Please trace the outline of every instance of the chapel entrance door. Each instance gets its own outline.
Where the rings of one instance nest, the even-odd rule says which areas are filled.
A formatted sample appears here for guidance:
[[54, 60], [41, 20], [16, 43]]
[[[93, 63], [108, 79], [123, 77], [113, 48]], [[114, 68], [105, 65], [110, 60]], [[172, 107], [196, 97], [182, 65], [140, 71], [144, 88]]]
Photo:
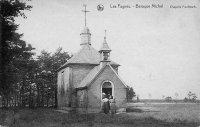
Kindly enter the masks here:
[[[109, 82], [104, 82], [102, 86], [102, 95], [104, 94], [107, 96], [105, 97], [112, 96], [113, 96], [114, 93], [113, 92], [112, 84]], [[102, 97], [103, 97], [104, 96], [102, 96]]]

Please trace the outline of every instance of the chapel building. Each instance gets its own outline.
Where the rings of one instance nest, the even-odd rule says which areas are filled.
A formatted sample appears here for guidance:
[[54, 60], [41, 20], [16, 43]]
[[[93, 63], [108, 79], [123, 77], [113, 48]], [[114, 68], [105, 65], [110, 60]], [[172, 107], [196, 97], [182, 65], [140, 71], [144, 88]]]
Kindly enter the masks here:
[[82, 112], [98, 112], [101, 110], [102, 102], [102, 94], [111, 95], [115, 99], [117, 107], [120, 107], [127, 103], [127, 86], [123, 81], [118, 74], [118, 68], [120, 65], [110, 59], [110, 55], [111, 51], [106, 40], [106, 35], [103, 41], [102, 46], [99, 51], [93, 48], [91, 42], [91, 34], [89, 29], [86, 25], [80, 34], [81, 38], [81, 44], [80, 42], [81, 49], [75, 54], [63, 65], [59, 68], [58, 73], [57, 81], [58, 91], [57, 95], [58, 103], [58, 108], [63, 109], [70, 110], [74, 110]]

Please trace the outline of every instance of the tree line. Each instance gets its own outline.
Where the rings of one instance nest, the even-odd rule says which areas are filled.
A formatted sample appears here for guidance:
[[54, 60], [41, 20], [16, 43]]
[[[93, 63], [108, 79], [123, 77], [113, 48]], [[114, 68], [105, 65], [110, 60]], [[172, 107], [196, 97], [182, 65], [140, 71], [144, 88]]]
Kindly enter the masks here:
[[46, 51], [42, 51], [40, 55], [36, 56], [34, 52], [35, 48], [34, 48], [29, 44], [23, 40], [22, 41], [23, 34], [19, 34], [17, 31], [19, 26], [20, 25], [15, 23], [15, 18], [18, 17], [27, 18], [24, 13], [24, 11], [29, 10], [29, 12], [32, 7], [24, 2], [18, 0], [12, 1], [5, 0], [0, 2], [1, 9], [0, 12], [0, 25], [1, 23], [0, 32], [0, 42], [1, 40], [0, 47], [0, 103], [0, 107], [10, 107], [17, 106], [24, 107], [28, 106], [31, 107], [56, 106], [56, 100], [57, 102], [56, 96], [57, 92], [56, 83], [56, 73], [57, 69], [67, 61], [70, 57], [69, 53], [63, 51], [62, 48], [58, 48], [55, 53], [50, 53]]

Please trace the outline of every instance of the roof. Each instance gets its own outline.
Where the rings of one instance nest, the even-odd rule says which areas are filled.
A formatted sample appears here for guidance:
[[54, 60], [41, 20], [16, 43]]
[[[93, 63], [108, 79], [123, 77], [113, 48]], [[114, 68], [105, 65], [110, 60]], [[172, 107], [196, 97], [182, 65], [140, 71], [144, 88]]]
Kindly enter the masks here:
[[[99, 64], [101, 59], [100, 57], [100, 53], [90, 45], [83, 45], [83, 47], [67, 61], [64, 65], [59, 68], [60, 69], [70, 64], [94, 64], [98, 65]], [[113, 61], [111, 61], [110, 64], [112, 65], [119, 66], [119, 64]]]
[[83, 87], [87, 86], [87, 84], [91, 82], [98, 73], [99, 71], [100, 73], [100, 68], [101, 70], [100, 66], [101, 65], [94, 67], [89, 73], [82, 81], [78, 86], [79, 87]]
[[77, 88], [83, 88], [89, 86], [92, 82], [93, 81], [98, 77], [98, 76], [107, 66], [111, 68], [111, 69], [114, 73], [125, 86], [126, 87], [128, 86], [126, 84], [116, 72], [110, 65], [111, 64], [106, 64], [105, 66], [101, 67], [100, 66], [100, 65], [93, 68], [89, 73], [82, 81], [78, 86]]
[[68, 63], [82, 63], [95, 64], [99, 64], [100, 59], [100, 55], [99, 54], [94, 48], [89, 45], [84, 45], [83, 48], [70, 59], [69, 59]]
[[101, 51], [111, 51], [111, 49], [110, 49], [106, 40], [106, 37], [104, 37], [104, 41], [100, 50]]

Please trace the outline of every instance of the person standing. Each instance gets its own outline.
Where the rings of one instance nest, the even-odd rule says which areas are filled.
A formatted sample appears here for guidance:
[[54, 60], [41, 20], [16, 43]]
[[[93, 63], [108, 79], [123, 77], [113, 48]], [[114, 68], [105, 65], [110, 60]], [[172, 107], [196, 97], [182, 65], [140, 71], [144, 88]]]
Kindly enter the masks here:
[[115, 100], [113, 97], [114, 96], [111, 96], [110, 101], [110, 111], [112, 118], [113, 116], [116, 112], [117, 108]]
[[102, 94], [101, 106], [101, 110], [100, 113], [104, 113], [104, 103], [106, 100], [105, 99], [106, 95], [107, 94], [103, 93]]
[[110, 109], [108, 108], [110, 108], [109, 105], [109, 99], [106, 97], [105, 97], [102, 99], [103, 105], [102, 109], [105, 114], [108, 114]]

